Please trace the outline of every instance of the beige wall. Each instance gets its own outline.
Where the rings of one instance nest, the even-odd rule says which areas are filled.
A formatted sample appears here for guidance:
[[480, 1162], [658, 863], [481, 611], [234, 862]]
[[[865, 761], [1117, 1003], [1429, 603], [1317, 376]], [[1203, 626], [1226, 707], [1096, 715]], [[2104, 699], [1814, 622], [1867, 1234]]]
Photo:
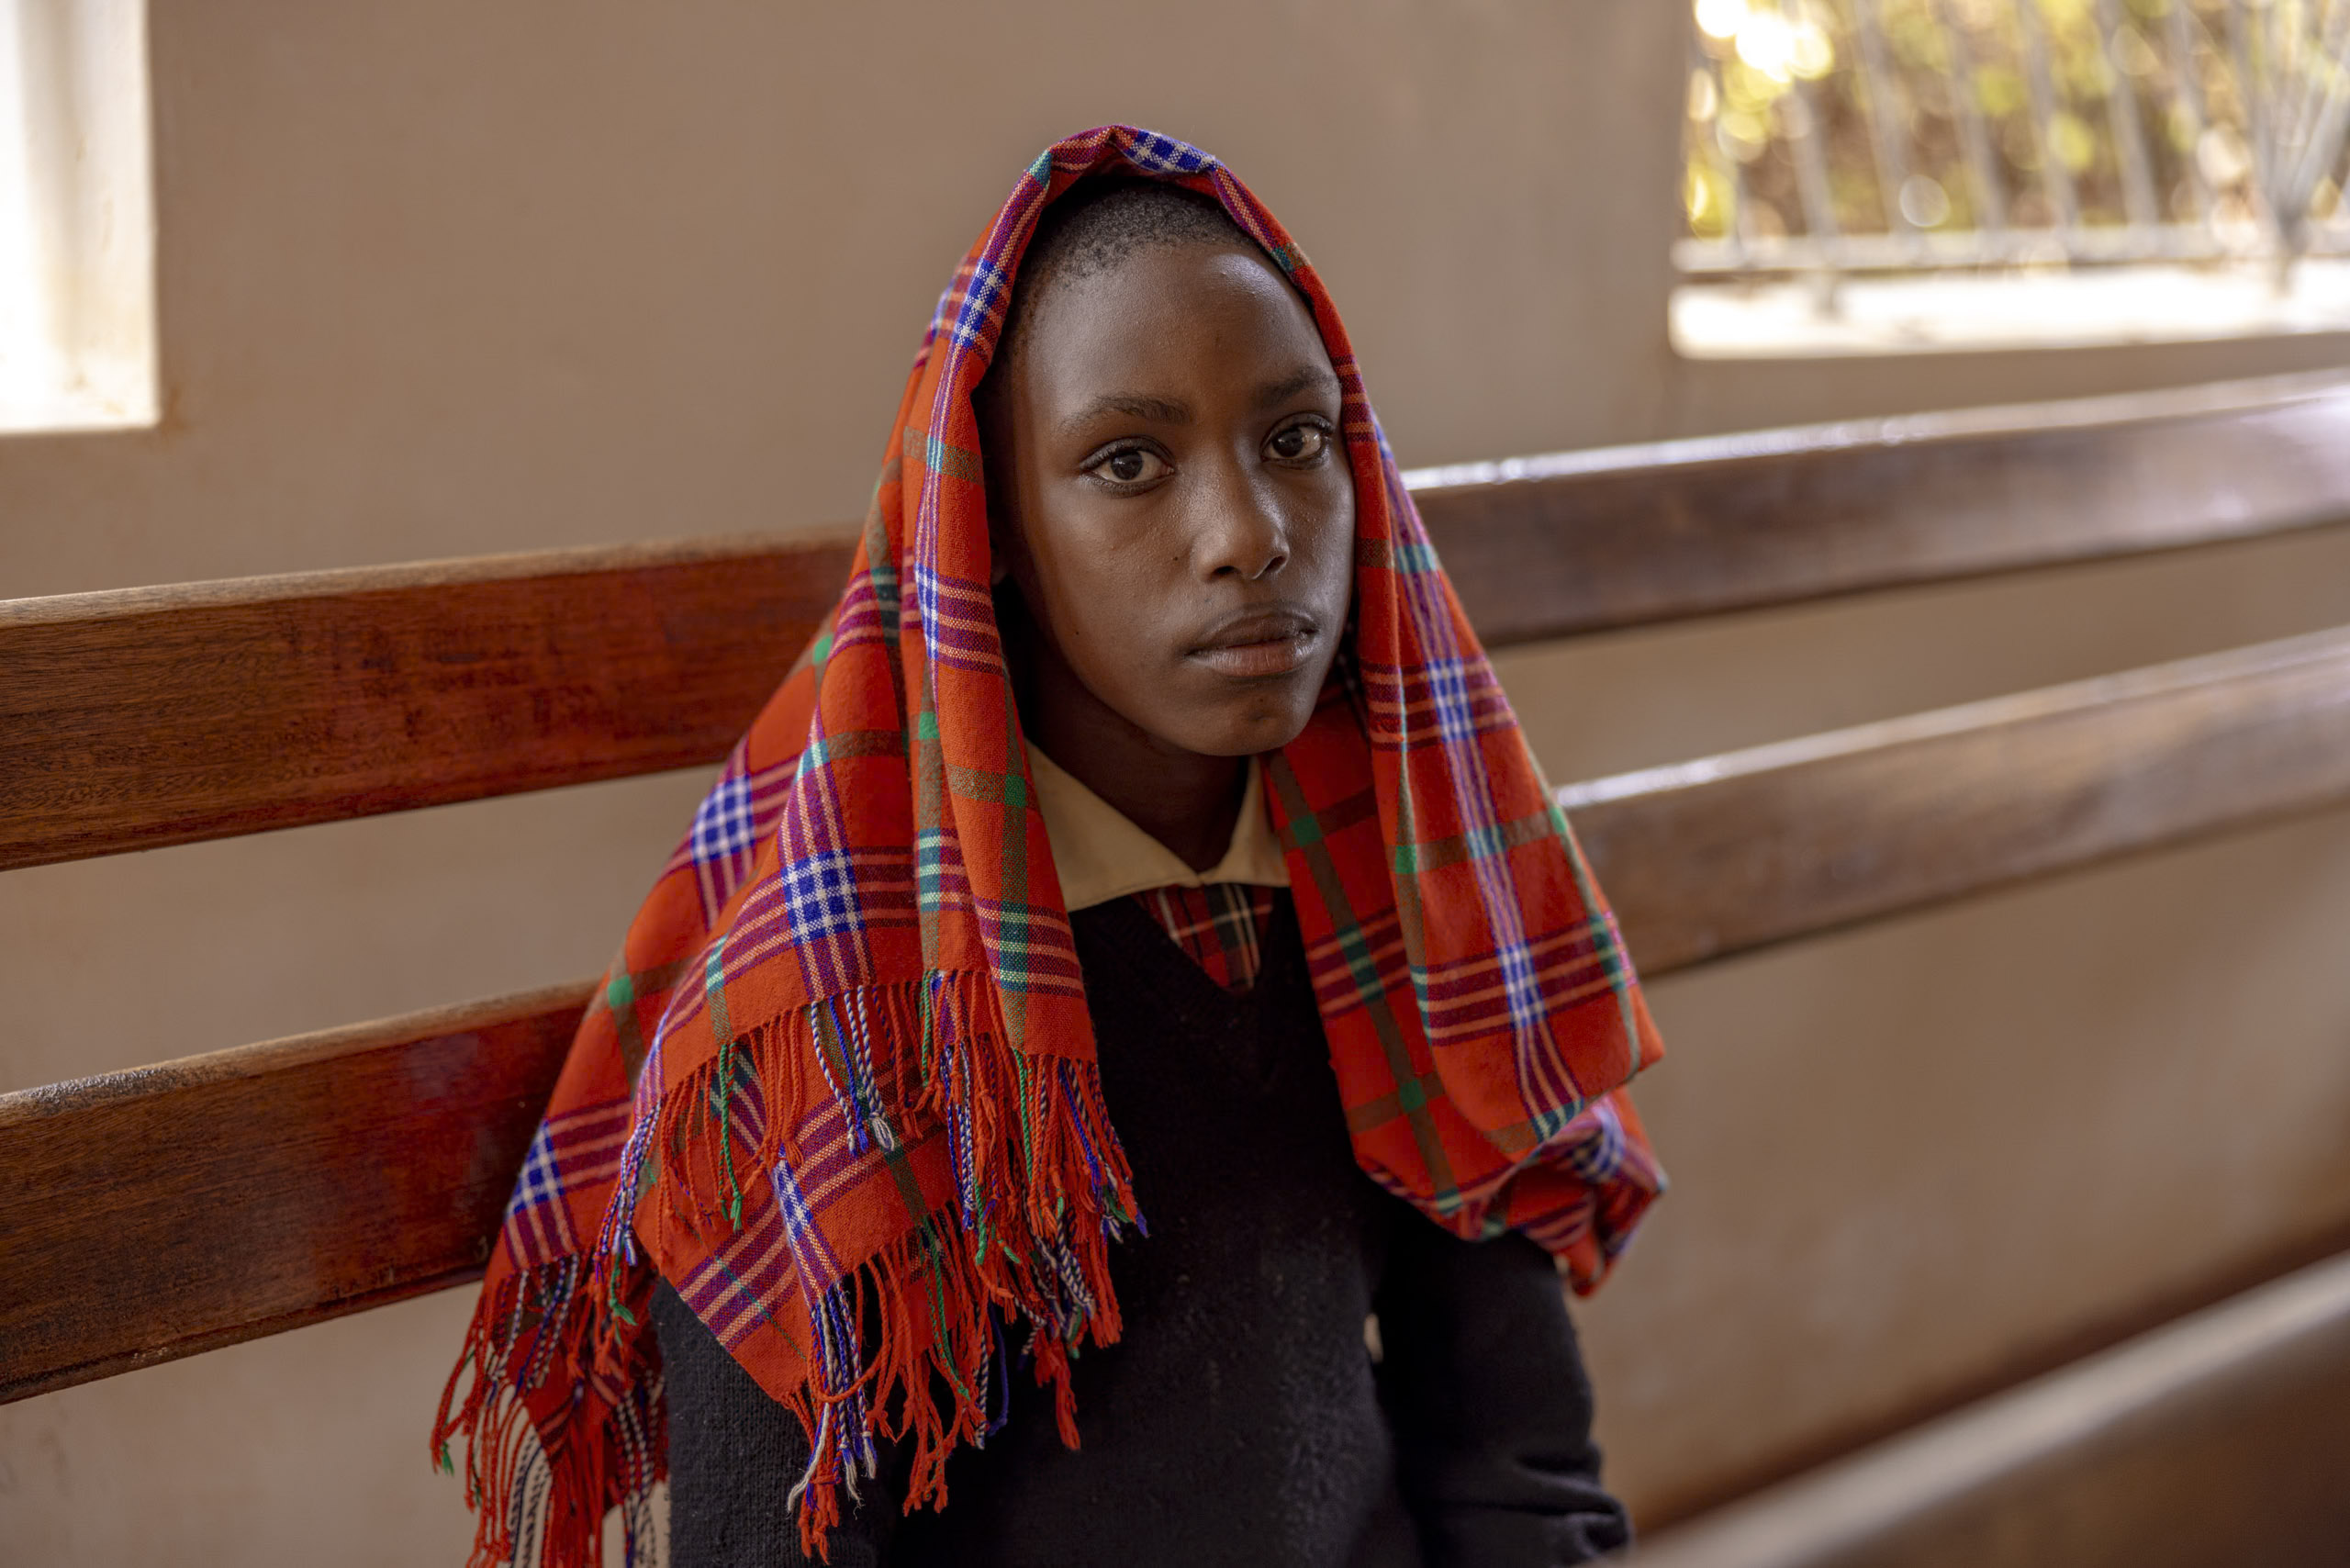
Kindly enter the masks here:
[[[899, 382], [937, 286], [1021, 164], [1056, 133], [1120, 117], [1183, 134], [1229, 157], [1316, 256], [1344, 306], [1399, 454], [1409, 464], [2350, 361], [2341, 340], [1780, 367], [1676, 363], [1663, 329], [1682, 40], [1667, 0], [1209, 0], [1144, 21], [1091, 5], [787, 6], [771, 0], [152, 0], [165, 423], [152, 433], [0, 441], [0, 596], [834, 520], [859, 511]], [[1587, 1318], [1618, 1480], [1652, 1507], [1904, 1400], [1954, 1386], [2126, 1304], [2350, 1215], [2350, 826], [2336, 815], [2172, 854], [1674, 980], [1657, 990], [1674, 1054], [1643, 1094], [1680, 1187]], [[16, 1087], [588, 972], [600, 964], [699, 784], [674, 776], [0, 877], [0, 1087]], [[454, 1485], [426, 1472], [423, 1433], [468, 1303], [459, 1292], [0, 1409], [0, 1556], [34, 1564], [456, 1562], [467, 1529]], [[1585, 775], [2350, 621], [2350, 539], [2312, 539], [1600, 640], [1504, 661], [1553, 777]]]

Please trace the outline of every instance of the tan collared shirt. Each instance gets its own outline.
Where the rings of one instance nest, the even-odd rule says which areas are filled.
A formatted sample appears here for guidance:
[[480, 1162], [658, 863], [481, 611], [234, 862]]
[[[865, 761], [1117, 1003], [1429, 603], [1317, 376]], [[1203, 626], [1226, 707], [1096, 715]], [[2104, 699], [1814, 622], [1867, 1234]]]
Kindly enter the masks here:
[[1168, 886], [1203, 887], [1218, 882], [1286, 888], [1289, 884], [1283, 857], [1266, 810], [1261, 764], [1252, 760], [1232, 840], [1220, 862], [1204, 871], [1197, 871], [1031, 744], [1028, 750], [1031, 773], [1069, 913]]

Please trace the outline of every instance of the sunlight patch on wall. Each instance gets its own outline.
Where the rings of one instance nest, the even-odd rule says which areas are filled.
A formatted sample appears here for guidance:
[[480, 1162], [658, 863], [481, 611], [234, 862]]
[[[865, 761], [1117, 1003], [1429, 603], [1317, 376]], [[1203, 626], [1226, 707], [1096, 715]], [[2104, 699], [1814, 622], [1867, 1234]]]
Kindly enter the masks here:
[[0, 433], [142, 427], [158, 419], [149, 92], [144, 0], [0, 0]]

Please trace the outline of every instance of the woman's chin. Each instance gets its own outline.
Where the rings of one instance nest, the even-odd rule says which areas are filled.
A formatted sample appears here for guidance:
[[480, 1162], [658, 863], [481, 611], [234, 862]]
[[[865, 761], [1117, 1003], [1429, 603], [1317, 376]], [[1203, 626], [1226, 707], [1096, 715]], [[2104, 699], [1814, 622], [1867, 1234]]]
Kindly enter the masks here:
[[1304, 730], [1314, 710], [1311, 701], [1257, 706], [1231, 715], [1198, 716], [1158, 734], [1172, 744], [1198, 755], [1218, 756], [1247, 756], [1277, 750], [1288, 745]]

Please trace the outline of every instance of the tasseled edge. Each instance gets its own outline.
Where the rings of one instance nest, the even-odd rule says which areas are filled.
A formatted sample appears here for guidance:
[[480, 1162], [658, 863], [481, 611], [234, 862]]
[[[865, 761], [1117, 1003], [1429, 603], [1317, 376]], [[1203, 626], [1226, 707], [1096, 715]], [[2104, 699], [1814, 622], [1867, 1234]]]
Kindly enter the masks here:
[[[546, 1568], [600, 1568], [603, 1518], [616, 1506], [621, 1512], [627, 1564], [649, 1561], [654, 1546], [651, 1492], [665, 1473], [666, 1435], [656, 1355], [643, 1355], [625, 1378], [599, 1372], [594, 1361], [603, 1304], [588, 1291], [587, 1260], [572, 1258], [528, 1271], [492, 1277], [476, 1307], [461, 1358], [442, 1394], [431, 1439], [435, 1465], [453, 1472], [450, 1439], [464, 1437], [466, 1499], [477, 1520], [470, 1568], [512, 1563]], [[650, 1305], [651, 1271], [637, 1271], [633, 1320], [642, 1326]], [[641, 1329], [631, 1349], [643, 1352]]]
[[1649, 1147], [1628, 1096], [1621, 1089], [1592, 1103], [1570, 1124], [1566, 1138], [1550, 1151], [1552, 1187], [1541, 1213], [1511, 1215], [1509, 1222], [1553, 1254], [1563, 1276], [1579, 1296], [1594, 1294], [1629, 1246], [1645, 1212], [1669, 1186]]
[[[1055, 1390], [1058, 1432], [1070, 1448], [1079, 1442], [1069, 1363], [1084, 1342], [1113, 1343], [1122, 1327], [1108, 1272], [1108, 1245], [1136, 1215], [1125, 1159], [1111, 1131], [1093, 1062], [1020, 1052], [1008, 1044], [995, 987], [987, 975], [938, 972], [912, 984], [865, 988], [798, 1009], [730, 1041], [666, 1093], [657, 1092], [657, 1058], [640, 1079], [637, 1116], [596, 1259], [599, 1300], [632, 1263], [629, 1228], [648, 1158], [655, 1159], [646, 1215], [711, 1249], [744, 1223], [747, 1184], [763, 1177], [784, 1214], [806, 1315], [806, 1380], [784, 1398], [811, 1434], [811, 1462], [791, 1490], [806, 1550], [822, 1560], [841, 1511], [840, 1492], [876, 1473], [882, 1441], [912, 1444], [907, 1506], [946, 1506], [945, 1462], [957, 1444], [986, 1440], [991, 1367], [1001, 1359], [997, 1322], [1025, 1322], [1036, 1382]], [[955, 1181], [954, 1198], [837, 1280], [814, 1273], [797, 1227], [819, 1224], [798, 1187], [783, 1137], [806, 1120], [806, 1092], [828, 1092], [858, 1155], [894, 1159], [914, 1142], [943, 1134]]]

